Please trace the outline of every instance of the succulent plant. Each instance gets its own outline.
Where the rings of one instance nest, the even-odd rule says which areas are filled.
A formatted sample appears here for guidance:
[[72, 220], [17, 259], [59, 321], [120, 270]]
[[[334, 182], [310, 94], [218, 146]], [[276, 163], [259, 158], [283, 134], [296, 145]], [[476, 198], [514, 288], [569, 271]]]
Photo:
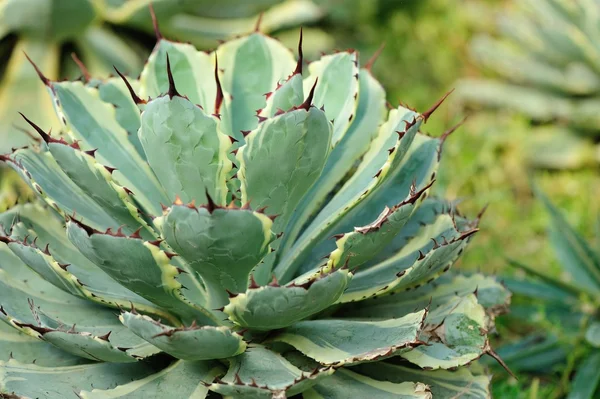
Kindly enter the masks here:
[[477, 230], [478, 218], [472, 221], [459, 215], [450, 201], [425, 197], [434, 180], [444, 142], [453, 129], [436, 139], [418, 131], [443, 100], [421, 114], [401, 106], [386, 111], [385, 92], [367, 68], [359, 68], [357, 53], [350, 50], [327, 55], [304, 68], [300, 38], [298, 58], [278, 41], [257, 32], [224, 43], [211, 53], [198, 51], [192, 46], [160, 38], [139, 79], [117, 78], [54, 82], [36, 70], [52, 98], [66, 135], [51, 134], [24, 116], [41, 140], [1, 157], [27, 181], [41, 200], [15, 207], [0, 216], [3, 231], [0, 246], [0, 392], [28, 397], [60, 398], [155, 397], [202, 398], [209, 393], [234, 398], [285, 398], [301, 393], [304, 398], [376, 397], [381, 398], [488, 397], [489, 377], [475, 361], [485, 354], [496, 356], [487, 339], [495, 316], [506, 309], [510, 294], [490, 277], [445, 275]]
[[[600, 304], [600, 251], [590, 244], [568, 223], [566, 218], [551, 202], [545, 195], [538, 190], [538, 195], [546, 206], [551, 219], [549, 231], [550, 243], [562, 267], [557, 277], [547, 272], [513, 260], [510, 263], [526, 273], [527, 278], [512, 277], [504, 279], [507, 286], [515, 295], [515, 300], [511, 308], [511, 318], [519, 320], [517, 324], [525, 323], [537, 328], [522, 340], [500, 348], [498, 352], [503, 356], [512, 369], [537, 373], [562, 371], [564, 384], [557, 389], [563, 390], [554, 397], [561, 397], [568, 389], [570, 398], [597, 398], [600, 391], [600, 315], [598, 311]], [[569, 379], [575, 370], [575, 377], [569, 385]]]
[[48, 100], [23, 54], [24, 51], [37, 61], [48, 77], [54, 80], [78, 76], [80, 72], [71, 60], [72, 54], [77, 54], [93, 76], [107, 76], [115, 65], [123, 72], [138, 75], [153, 43], [153, 29], [147, 5], [153, 5], [166, 33], [172, 38], [204, 47], [214, 47], [219, 40], [251, 31], [260, 13], [264, 11], [260, 29], [268, 32], [313, 21], [322, 17], [323, 11], [309, 0], [264, 0], [249, 2], [222, 0], [218, 2], [201, 0], [5, 0], [0, 2], [0, 52], [5, 60], [9, 59], [6, 68], [2, 68], [0, 88], [0, 153], [10, 152], [11, 147], [25, 145], [29, 137], [21, 131], [29, 128], [18, 116], [17, 111], [24, 112], [41, 123], [59, 129], [60, 125]]
[[467, 104], [507, 109], [527, 116], [537, 128], [538, 132], [532, 139], [531, 147], [536, 149], [529, 154], [530, 161], [537, 166], [547, 168], [575, 168], [597, 164], [600, 160], [600, 146], [596, 145], [600, 137], [600, 121], [597, 110], [600, 105], [600, 43], [598, 39], [598, 22], [600, 10], [600, 2], [593, 0], [522, 0], [511, 2], [511, 7], [501, 13], [498, 22], [499, 38], [494, 38], [489, 35], [480, 35], [473, 40], [472, 49], [475, 60], [487, 70], [494, 73], [497, 78], [487, 79], [472, 78], [462, 80], [457, 86], [457, 94]]

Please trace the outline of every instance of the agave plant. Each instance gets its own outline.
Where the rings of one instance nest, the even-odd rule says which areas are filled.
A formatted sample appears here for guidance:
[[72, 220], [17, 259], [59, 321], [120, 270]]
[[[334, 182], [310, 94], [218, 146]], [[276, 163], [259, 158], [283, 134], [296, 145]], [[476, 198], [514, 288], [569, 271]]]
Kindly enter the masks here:
[[466, 79], [460, 82], [457, 88], [458, 95], [468, 104], [508, 109], [525, 115], [536, 125], [542, 124], [531, 146], [537, 149], [529, 155], [534, 165], [547, 168], [575, 168], [597, 164], [600, 160], [600, 147], [596, 144], [600, 138], [600, 121], [597, 110], [600, 105], [600, 61], [599, 22], [600, 2], [593, 0], [525, 0], [512, 2], [510, 9], [500, 15], [498, 26], [499, 38], [482, 35], [473, 40], [472, 47], [475, 60], [496, 75], [498, 79]]
[[[511, 308], [511, 318], [517, 318], [519, 324], [525, 323], [539, 327], [521, 341], [500, 348], [499, 352], [513, 369], [538, 373], [543, 370], [549, 373], [561, 368], [564, 384], [558, 387], [557, 398], [569, 390], [569, 398], [596, 398], [600, 393], [600, 319], [598, 311], [600, 304], [600, 251], [596, 250], [570, 225], [562, 214], [542, 193], [537, 193], [546, 207], [551, 218], [551, 224], [549, 229], [550, 245], [555, 251], [562, 268], [559, 277], [552, 277], [550, 274], [517, 261], [511, 261], [512, 265], [517, 267], [528, 275], [527, 279], [506, 278], [505, 283], [516, 295], [515, 302]], [[569, 379], [575, 370], [575, 377], [569, 385]]]
[[251, 2], [190, 0], [4, 0], [0, 4], [0, 38], [4, 38], [0, 51], [4, 59], [10, 59], [2, 75], [0, 86], [0, 153], [10, 152], [11, 147], [25, 145], [29, 140], [22, 130], [29, 127], [16, 117], [19, 110], [47, 126], [61, 127], [49, 101], [23, 54], [27, 53], [36, 60], [49, 78], [58, 79], [77, 76], [79, 72], [71, 59], [71, 54], [76, 54], [82, 59], [93, 76], [105, 76], [112, 72], [114, 64], [122, 71], [138, 75], [153, 43], [152, 24], [147, 5], [153, 5], [166, 33], [177, 40], [190, 42], [203, 47], [212, 47], [221, 39], [251, 31], [259, 14], [264, 11], [261, 26], [262, 31], [271, 31], [319, 19], [323, 14], [322, 10], [310, 0], [264, 0]]
[[26, 180], [41, 199], [36, 203], [19, 205], [0, 216], [4, 232], [0, 239], [0, 329], [0, 392], [28, 397], [61, 398], [153, 397], [204, 398], [208, 393], [235, 398], [286, 398], [300, 393], [306, 398], [386, 397], [405, 398], [453, 397], [458, 393], [478, 398], [488, 398], [489, 378], [475, 360], [486, 354], [495, 355], [487, 339], [495, 316], [506, 308], [510, 294], [493, 279], [480, 275], [444, 276], [477, 230], [477, 222], [460, 217], [448, 201], [425, 197], [434, 180], [444, 141], [454, 129], [437, 139], [418, 132], [442, 100], [423, 113], [400, 107], [386, 111], [384, 90], [367, 69], [359, 67], [357, 53], [351, 50], [324, 56], [304, 70], [300, 40], [298, 59], [279, 42], [258, 32], [222, 44], [212, 54], [161, 37], [138, 80], [116, 78], [53, 82], [37, 70], [52, 99], [66, 135], [53, 135], [26, 118], [41, 139], [37, 145], [18, 149], [2, 158]]

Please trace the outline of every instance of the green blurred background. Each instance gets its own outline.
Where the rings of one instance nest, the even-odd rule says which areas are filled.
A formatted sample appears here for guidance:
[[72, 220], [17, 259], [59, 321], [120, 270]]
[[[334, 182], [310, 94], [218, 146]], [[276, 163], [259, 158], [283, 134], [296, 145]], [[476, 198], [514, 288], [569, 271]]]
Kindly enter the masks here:
[[[473, 216], [488, 205], [480, 232], [457, 266], [464, 270], [480, 270], [486, 273], [520, 277], [522, 273], [508, 266], [507, 257], [521, 261], [544, 273], [560, 277], [560, 269], [545, 234], [550, 218], [532, 192], [532, 182], [538, 185], [558, 208], [562, 209], [570, 223], [587, 238], [598, 231], [600, 184], [598, 140], [600, 124], [589, 116], [592, 133], [583, 138], [574, 133], [570, 119], [541, 121], [514, 107], [483, 107], [476, 104], [478, 91], [465, 84], [481, 78], [506, 79], [501, 70], [502, 52], [494, 52], [497, 63], [484, 62], [472, 46], [483, 35], [500, 37], [499, 22], [506, 11], [514, 10], [521, 0], [334, 0], [195, 1], [188, 0], [176, 2], [155, 1], [163, 34], [207, 48], [214, 47], [219, 39], [252, 29], [260, 12], [265, 10], [261, 29], [272, 33], [290, 47], [294, 47], [298, 37], [298, 24], [304, 25], [306, 56], [312, 60], [322, 51], [352, 47], [359, 50], [363, 64], [384, 44], [384, 48], [373, 67], [374, 74], [385, 86], [390, 104], [402, 103], [422, 111], [428, 108], [447, 91], [458, 88], [429, 121], [424, 130], [436, 137], [468, 115], [468, 120], [446, 143], [435, 193], [459, 201], [462, 213]], [[146, 1], [130, 0], [140, 8], [125, 19], [119, 10], [128, 2], [124, 0], [89, 0], [104, 3], [109, 11], [104, 14], [78, 16], [77, 34], [37, 23], [32, 27], [10, 18], [10, 5], [30, 6], [43, 13], [39, 6], [52, 0], [0, 0], [0, 46], [2, 82], [0, 88], [0, 128], [13, 131], [10, 136], [0, 135], [2, 150], [25, 143], [22, 139], [11, 141], [17, 134], [15, 107], [27, 106], [24, 91], [30, 84], [38, 98], [43, 89], [19, 50], [25, 48], [37, 58], [51, 78], [73, 77], [81, 73], [69, 56], [76, 52], [93, 74], [108, 74], [113, 63], [135, 76], [154, 41]], [[495, 397], [547, 398], [560, 391], [558, 377], [552, 373], [533, 380], [527, 375], [517, 382], [498, 370], [494, 391]], [[571, 106], [581, 99], [593, 101], [600, 90], [600, 66], [589, 72], [590, 82], [599, 86], [584, 92], [553, 89], [552, 93], [539, 92], [542, 99], [551, 96], [569, 99], [567, 103], [557, 101], [554, 107]], [[497, 346], [526, 331], [501, 319], [498, 328], [503, 339], [492, 343]], [[49, 105], [34, 104], [29, 115], [50, 116]], [[0, 196], [0, 208], [15, 200], [5, 189]], [[591, 5], [600, 13], [600, 4], [594, 0], [580, 0]], [[8, 177], [2, 174], [0, 186], [10, 188]], [[547, 0], [561, 3], [568, 8], [570, 0]], [[80, 1], [61, 0], [56, 2], [72, 5]], [[522, 84], [526, 77], [519, 75], [516, 80]], [[184, 4], [174, 12], [173, 3]], [[546, 2], [526, 0], [528, 4]], [[107, 52], [106, 42], [114, 46]], [[49, 119], [44, 128], [54, 123]], [[520, 100], [519, 94], [510, 98]]]

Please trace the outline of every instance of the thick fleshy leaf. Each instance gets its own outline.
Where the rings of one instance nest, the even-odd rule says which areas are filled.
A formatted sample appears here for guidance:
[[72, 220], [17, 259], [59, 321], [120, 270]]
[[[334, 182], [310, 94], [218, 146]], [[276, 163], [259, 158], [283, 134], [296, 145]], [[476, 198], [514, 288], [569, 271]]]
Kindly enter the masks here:
[[182, 285], [175, 278], [179, 272], [178, 268], [170, 264], [169, 255], [155, 244], [133, 237], [116, 234], [102, 233], [72, 219], [67, 224], [67, 234], [70, 240], [80, 252], [118, 282], [130, 290], [167, 310], [180, 315], [188, 321], [196, 320], [203, 324], [215, 324], [214, 316], [200, 306], [191, 304], [185, 300], [181, 293]]
[[178, 91], [183, 95], [187, 96], [192, 103], [200, 105], [208, 114], [214, 110], [217, 90], [216, 82], [214, 76], [214, 56], [197, 50], [191, 44], [178, 43], [162, 39], [157, 44], [149, 58], [140, 77], [140, 90], [139, 94], [142, 99], [155, 98], [168, 92], [169, 87], [166, 56], [168, 53], [172, 73], [174, 80], [177, 84]]
[[229, 304], [225, 306], [224, 311], [234, 323], [241, 326], [259, 330], [269, 330], [287, 327], [298, 321], [302, 320], [331, 306], [341, 296], [348, 284], [352, 275], [345, 267], [329, 273], [313, 275], [310, 279], [295, 282], [281, 286], [275, 281], [266, 286], [258, 287], [250, 287], [246, 292], [232, 297]]
[[307, 94], [318, 79], [317, 87], [314, 96], [314, 104], [318, 107], [324, 107], [327, 118], [333, 121], [333, 134], [331, 139], [332, 147], [336, 146], [346, 133], [355, 116], [358, 102], [359, 84], [358, 53], [354, 51], [350, 52], [342, 52], [324, 56], [320, 59], [309, 64], [309, 75], [304, 82], [304, 90]]
[[385, 119], [386, 110], [385, 105], [385, 90], [367, 70], [361, 70], [359, 74], [359, 88], [360, 96], [355, 118], [346, 133], [328, 156], [327, 162], [319, 179], [303, 199], [296, 210], [283, 238], [285, 244], [282, 248], [287, 249], [293, 242], [308, 219], [325, 200], [327, 196], [348, 173], [358, 160], [368, 149], [371, 141], [377, 135], [379, 127]]
[[274, 91], [266, 94], [267, 99], [265, 107], [261, 111], [259, 115], [265, 117], [270, 118], [274, 117], [278, 113], [284, 112], [301, 105], [304, 100], [304, 92], [301, 73], [296, 73], [291, 76]]
[[[277, 265], [275, 272], [280, 280], [287, 281], [292, 277], [303, 261], [310, 253], [316, 244], [329, 235], [346, 232], [354, 227], [367, 224], [376, 218], [384, 207], [382, 202], [371, 217], [346, 229], [340, 229], [339, 222], [353, 209], [369, 197], [372, 192], [386, 179], [398, 172], [391, 169], [391, 165], [397, 166], [395, 159], [403, 159], [409, 149], [421, 123], [420, 119], [411, 125], [411, 121], [418, 115], [403, 108], [391, 111], [388, 121], [382, 125], [368, 152], [364, 156], [353, 175], [309, 224], [291, 248], [286, 251]], [[394, 205], [407, 196], [409, 191], [405, 181], [402, 187], [407, 188], [405, 193], [397, 197], [389, 206]], [[326, 247], [321, 256], [331, 251]], [[393, 200], [390, 195], [388, 201]]]
[[178, 96], [165, 95], [149, 102], [143, 112], [139, 137], [148, 159], [149, 163], [172, 202], [178, 196], [185, 202], [197, 201], [199, 203], [207, 203], [206, 192], [221, 206], [225, 203], [227, 192], [226, 179], [233, 166], [227, 155], [232, 143], [228, 137], [220, 132], [218, 118], [207, 114], [188, 99]]
[[143, 399], [155, 397], [171, 397], [175, 394], [182, 399], [204, 399], [208, 393], [208, 388], [203, 384], [209, 384], [219, 375], [224, 373], [223, 367], [215, 362], [203, 362], [177, 361], [170, 366], [145, 378], [124, 384], [111, 389], [97, 389], [79, 392], [79, 397], [83, 399], [107, 399], [114, 398]]
[[14, 168], [49, 205], [62, 212], [64, 216], [76, 213], [92, 226], [105, 229], [117, 224], [108, 214], [65, 174], [49, 152], [27, 148], [18, 150], [12, 154], [13, 161], [8, 164]]
[[[504, 345], [497, 349], [497, 354], [506, 364], [511, 370], [516, 371], [530, 372], [534, 373], [541, 369], [551, 370], [560, 365], [565, 363], [568, 356], [575, 349], [570, 345], [566, 345], [563, 341], [552, 335], [547, 336], [536, 333], [514, 342]], [[490, 357], [482, 359], [482, 363], [488, 366], [498, 367], [500, 366], [495, 359]]]
[[49, 87], [57, 105], [57, 111], [61, 116], [66, 127], [75, 139], [80, 140], [80, 144], [84, 150], [90, 150], [97, 149], [96, 157], [103, 164], [118, 169], [112, 173], [116, 180], [133, 191], [138, 202], [143, 205], [146, 210], [156, 215], [160, 215], [160, 203], [167, 203], [164, 192], [150, 168], [127, 137], [127, 131], [117, 123], [114, 107], [102, 101], [97, 89], [86, 87], [80, 82], [52, 82]]
[[217, 51], [220, 66], [224, 71], [221, 76], [221, 81], [224, 90], [232, 96], [230, 113], [232, 134], [237, 140], [244, 141], [241, 131], [254, 130], [258, 125], [256, 111], [265, 107], [266, 101], [264, 94], [273, 91], [279, 82], [291, 75], [295, 67], [296, 63], [292, 53], [284, 46], [276, 40], [257, 32], [228, 42], [219, 47]]
[[223, 307], [227, 302], [226, 290], [237, 293], [246, 291], [250, 273], [268, 253], [270, 242], [275, 238], [271, 231], [272, 221], [266, 215], [246, 209], [232, 208], [214, 208], [179, 205], [173, 205], [165, 216], [155, 222], [160, 226], [167, 243], [182, 257], [189, 263], [191, 269], [201, 276], [211, 294], [211, 308]]
[[333, 373], [333, 367], [318, 367], [312, 371], [303, 371], [292, 364], [280, 355], [264, 347], [258, 346], [252, 346], [240, 355], [231, 359], [228, 373], [222, 378], [208, 387], [213, 391], [234, 399], [266, 399], [290, 397], [304, 391]]
[[299, 322], [287, 328], [273, 339], [277, 341], [281, 341], [293, 346], [302, 353], [322, 364], [337, 366], [373, 361], [392, 356], [403, 351], [408, 348], [419, 345], [418, 336], [423, 324], [427, 312], [423, 310], [397, 319], [393, 319], [376, 322], [366, 321], [355, 321], [343, 319], [308, 320]]
[[436, 281], [413, 290], [399, 292], [395, 294], [373, 298], [349, 304], [336, 312], [336, 316], [343, 317], [361, 318], [373, 320], [391, 319], [403, 316], [412, 312], [416, 309], [424, 309], [428, 306], [434, 309], [448, 301], [452, 301], [455, 296], [463, 297], [473, 293], [476, 289], [476, 295], [479, 303], [485, 307], [487, 313], [493, 316], [506, 312], [510, 302], [510, 292], [501, 284], [492, 277], [487, 277], [481, 274], [475, 274], [467, 277], [461, 275], [442, 277]]
[[[138, 215], [138, 211], [128, 192], [114, 181], [110, 172], [102, 165], [97, 162], [93, 156], [71, 146], [58, 142], [49, 142], [48, 147], [50, 152], [58, 164], [69, 178], [93, 201], [97, 203], [115, 222], [111, 227], [115, 229], [120, 227], [129, 234], [142, 227], [146, 224]], [[142, 234], [148, 238], [154, 238], [151, 232], [145, 230]]]
[[16, 329], [12, 326], [4, 322], [0, 321], [0, 361], [8, 361], [11, 357], [21, 363], [34, 363], [40, 366], [66, 366], [87, 363], [87, 359], [72, 355], [59, 349], [52, 345], [30, 336]]
[[477, 299], [474, 293], [461, 298], [457, 296], [432, 309], [425, 321], [425, 325], [422, 333], [419, 338], [428, 343], [401, 354], [404, 358], [424, 369], [447, 369], [465, 365], [477, 359], [490, 350], [487, 338], [488, 322], [484, 308], [477, 303]]
[[195, 325], [188, 327], [173, 327], [162, 324], [147, 316], [129, 312], [125, 312], [119, 317], [122, 323], [134, 333], [150, 343], [177, 358], [187, 360], [201, 360], [222, 359], [238, 355], [246, 349], [246, 344], [241, 335], [234, 332], [227, 327], [219, 327], [207, 326], [199, 327]]
[[23, 364], [13, 359], [6, 362], [0, 362], [0, 368], [2, 372], [0, 376], [0, 393], [9, 394], [13, 393], [19, 397], [54, 399], [77, 399], [77, 392], [86, 389], [110, 389], [117, 385], [144, 378], [153, 372], [151, 367], [142, 363], [126, 364], [99, 363], [61, 367], [43, 367], [32, 364]]
[[322, 383], [318, 384], [303, 394], [304, 399], [344, 399], [352, 397], [390, 399], [432, 399], [432, 395], [428, 386], [422, 383], [405, 382], [401, 383], [395, 383], [373, 379], [346, 369], [341, 369]]
[[369, 377], [396, 383], [401, 383], [409, 381], [418, 382], [425, 384], [429, 387], [434, 398], [454, 398], [456, 397], [474, 399], [486, 399], [490, 398], [490, 377], [486, 375], [482, 367], [477, 364], [471, 364], [469, 368], [464, 367], [454, 371], [439, 370], [435, 371], [428, 371], [382, 362], [375, 363], [363, 364], [352, 368], [353, 370]]
[[[11, 238], [23, 242], [28, 235], [29, 239], [29, 245], [39, 249], [48, 246], [48, 250], [39, 255], [51, 262], [46, 264], [53, 268], [49, 271], [77, 290], [73, 293], [87, 298], [92, 301], [113, 307], [127, 307], [132, 304], [139, 310], [169, 320], [173, 321], [173, 316], [121, 285], [81, 254], [67, 238], [63, 221], [48, 209], [35, 204], [26, 204], [15, 207], [3, 214], [0, 223], [7, 231], [12, 225]], [[59, 266], [60, 270], [54, 267]], [[32, 241], [36, 241], [35, 246]]]

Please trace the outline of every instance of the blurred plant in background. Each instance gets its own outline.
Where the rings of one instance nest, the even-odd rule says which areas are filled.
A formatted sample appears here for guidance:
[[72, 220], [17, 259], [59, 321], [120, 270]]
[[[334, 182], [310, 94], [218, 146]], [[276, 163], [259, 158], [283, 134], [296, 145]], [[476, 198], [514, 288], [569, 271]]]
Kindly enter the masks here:
[[525, 336], [500, 349], [499, 353], [513, 370], [536, 374], [543, 379], [559, 381], [556, 387], [544, 397], [549, 398], [558, 398], [568, 393], [568, 398], [588, 399], [597, 398], [600, 394], [600, 316], [598, 311], [600, 304], [600, 231], [597, 232], [597, 242], [590, 243], [570, 225], [560, 210], [544, 195], [538, 193], [551, 219], [548, 231], [549, 243], [561, 266], [560, 275], [552, 276], [517, 260], [509, 261], [526, 276], [519, 275], [504, 279], [508, 287], [515, 295], [510, 316], [505, 317], [502, 332], [516, 337]]
[[598, 111], [600, 107], [600, 2], [593, 0], [522, 0], [511, 2], [498, 13], [495, 34], [479, 34], [472, 40], [471, 51], [478, 64], [490, 74], [490, 78], [473, 78], [461, 80], [457, 87], [457, 97], [471, 107], [490, 107], [507, 109], [525, 115], [535, 127], [534, 134], [529, 135], [527, 159], [533, 166], [553, 169], [586, 167], [600, 163], [600, 117]]

